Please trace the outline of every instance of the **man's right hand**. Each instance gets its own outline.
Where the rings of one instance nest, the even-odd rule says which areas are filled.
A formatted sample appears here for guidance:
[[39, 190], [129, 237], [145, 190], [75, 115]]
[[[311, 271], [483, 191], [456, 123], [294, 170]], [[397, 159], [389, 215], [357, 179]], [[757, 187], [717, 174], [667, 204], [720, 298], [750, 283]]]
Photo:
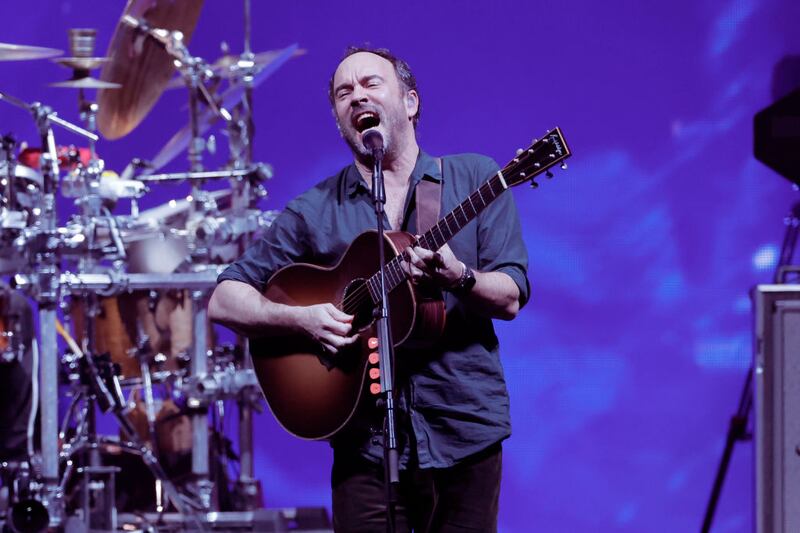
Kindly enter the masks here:
[[297, 324], [303, 333], [320, 343], [327, 353], [336, 354], [340, 349], [355, 342], [358, 338], [357, 334], [351, 335], [353, 316], [345, 313], [329, 303], [298, 307]]

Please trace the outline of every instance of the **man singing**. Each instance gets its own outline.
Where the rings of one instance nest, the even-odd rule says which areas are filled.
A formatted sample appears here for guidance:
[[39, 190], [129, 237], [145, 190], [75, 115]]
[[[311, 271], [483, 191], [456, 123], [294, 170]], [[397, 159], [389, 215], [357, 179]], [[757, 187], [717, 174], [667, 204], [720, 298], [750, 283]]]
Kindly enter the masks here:
[[[527, 256], [512, 194], [503, 194], [440, 249], [407, 248], [409, 261], [402, 264], [411, 281], [443, 292], [447, 311], [445, 334], [430, 348], [397, 347], [395, 386], [400, 451], [401, 481], [397, 496], [397, 531], [496, 531], [501, 470], [501, 442], [510, 435], [509, 400], [491, 319], [512, 320], [528, 299]], [[452, 155], [437, 159], [421, 151], [415, 138], [421, 105], [417, 82], [406, 63], [384, 49], [350, 48], [330, 80], [329, 96], [339, 130], [354, 155], [354, 162], [291, 201], [262, 238], [223, 273], [209, 303], [210, 318], [251, 337], [300, 333], [314, 340], [332, 357], [359, 337], [351, 328], [352, 317], [330, 303], [293, 307], [268, 300], [262, 295], [266, 282], [278, 269], [297, 261], [326, 266], [335, 265], [355, 236], [376, 226], [371, 196], [372, 155], [362, 144], [365, 131], [376, 129], [384, 138], [385, 226], [418, 235], [417, 220], [419, 182], [430, 181], [441, 198], [441, 213], [449, 212], [499, 170], [494, 160], [475, 154]], [[386, 527], [385, 497], [382, 442], [373, 435], [382, 425], [380, 420], [361, 420], [333, 438], [334, 460], [332, 479], [334, 525], [337, 531], [382, 532]]]

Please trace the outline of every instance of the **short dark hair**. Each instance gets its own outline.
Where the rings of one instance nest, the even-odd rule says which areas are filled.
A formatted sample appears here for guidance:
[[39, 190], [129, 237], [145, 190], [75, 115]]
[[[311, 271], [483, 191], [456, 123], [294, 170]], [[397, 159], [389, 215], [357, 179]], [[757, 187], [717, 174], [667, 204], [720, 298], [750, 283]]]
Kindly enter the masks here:
[[[366, 45], [364, 46], [351, 46], [347, 48], [340, 62], [352, 55], [363, 52], [374, 54], [385, 59], [391, 63], [399, 80], [406, 92], [413, 90], [417, 92], [418, 98], [418, 107], [417, 112], [412, 118], [413, 127], [416, 128], [421, 112], [421, 99], [419, 99], [419, 92], [416, 79], [407, 62], [391, 53], [387, 48], [373, 48]], [[333, 89], [335, 70], [329, 81], [329, 90], [328, 94], [331, 105], [335, 106], [335, 100]]]

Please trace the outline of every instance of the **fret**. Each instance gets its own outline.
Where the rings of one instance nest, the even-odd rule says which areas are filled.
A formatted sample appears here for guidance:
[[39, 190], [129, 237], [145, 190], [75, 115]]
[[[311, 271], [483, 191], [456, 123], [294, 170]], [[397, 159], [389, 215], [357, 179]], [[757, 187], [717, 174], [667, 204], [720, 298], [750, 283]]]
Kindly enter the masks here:
[[471, 219], [478, 214], [478, 212], [475, 208], [474, 204], [473, 204], [471, 195], [467, 197], [467, 199], [460, 205], [464, 205], [467, 200], [473, 212], [473, 214], [471, 215], [467, 215], [467, 220]]
[[430, 229], [424, 234], [424, 244], [427, 249], [434, 249], [436, 245], [436, 238], [434, 233], [436, 225]]
[[374, 276], [370, 278], [366, 282], [370, 296], [373, 302], [378, 302], [378, 289], [376, 286]]
[[429, 231], [422, 235], [418, 241], [417, 245], [427, 249], [431, 249], [431, 241], [432, 237], [430, 233], [431, 231], [432, 230], [428, 230]]
[[[502, 182], [497, 175], [487, 182], [492, 193], [493, 199], [497, 197], [500, 193], [504, 191], [505, 189]], [[499, 186], [499, 189], [500, 190], [496, 190], [498, 187], [495, 186]]]
[[[457, 233], [461, 230], [463, 226], [459, 223], [455, 215], [455, 211], [451, 211], [445, 218], [447, 219], [451, 219], [455, 230], [451, 230], [451, 237]], [[450, 224], [448, 221], [448, 228], [450, 228]]]
[[442, 220], [444, 223], [447, 229], [449, 235], [451, 236], [455, 234], [451, 229], [448, 221], [447, 220], [448, 216], [445, 216]]
[[[495, 199], [507, 188], [496, 174], [483, 184], [450, 212], [416, 240], [411, 246], [419, 246], [429, 250], [435, 251], [439, 249], [472, 220], [476, 217]], [[402, 268], [401, 263], [405, 258], [404, 251], [385, 264], [384, 268], [387, 293], [408, 279]], [[373, 301], [378, 304], [380, 295], [380, 271], [367, 280], [368, 290]]]
[[464, 211], [464, 202], [460, 202], [462, 203], [458, 204], [458, 208], [461, 209], [461, 214], [464, 215], [464, 222], [462, 225], [462, 227], [467, 225], [467, 222], [469, 222], [469, 218], [466, 211]]
[[479, 190], [483, 189], [483, 193], [484, 193], [488, 196], [488, 200], [484, 200], [484, 208], [490, 204], [497, 196], [492, 186], [493, 184], [492, 180], [489, 180], [480, 187]]
[[[391, 272], [384, 267], [384, 271], [385, 281], [387, 288], [387, 290], [390, 285], [391, 281]], [[378, 272], [378, 275], [375, 281], [376, 283], [376, 293], [380, 296], [380, 287], [381, 289], [380, 280], [380, 272]]]
[[432, 230], [438, 230], [441, 239], [435, 239], [435, 233], [431, 233], [434, 237], [435, 241], [435, 250], [437, 250], [446, 243], [447, 239], [442, 231], [441, 224], [437, 223]]
[[396, 283], [396, 274], [395, 270], [391, 261], [385, 264], [387, 265], [384, 267], [385, 275], [385, 279], [387, 290], [391, 290], [391, 289]]
[[400, 284], [404, 279], [405, 275], [399, 262], [395, 257], [389, 264], [391, 266], [392, 276], [392, 280], [391, 287], [393, 288]]

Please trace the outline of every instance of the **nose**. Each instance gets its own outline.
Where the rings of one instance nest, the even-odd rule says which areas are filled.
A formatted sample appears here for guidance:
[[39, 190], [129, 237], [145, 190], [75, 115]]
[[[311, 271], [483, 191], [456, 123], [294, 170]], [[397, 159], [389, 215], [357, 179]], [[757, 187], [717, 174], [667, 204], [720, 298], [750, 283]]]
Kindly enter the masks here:
[[360, 84], [356, 84], [351, 94], [351, 106], [356, 107], [363, 103], [368, 102], [367, 92]]

